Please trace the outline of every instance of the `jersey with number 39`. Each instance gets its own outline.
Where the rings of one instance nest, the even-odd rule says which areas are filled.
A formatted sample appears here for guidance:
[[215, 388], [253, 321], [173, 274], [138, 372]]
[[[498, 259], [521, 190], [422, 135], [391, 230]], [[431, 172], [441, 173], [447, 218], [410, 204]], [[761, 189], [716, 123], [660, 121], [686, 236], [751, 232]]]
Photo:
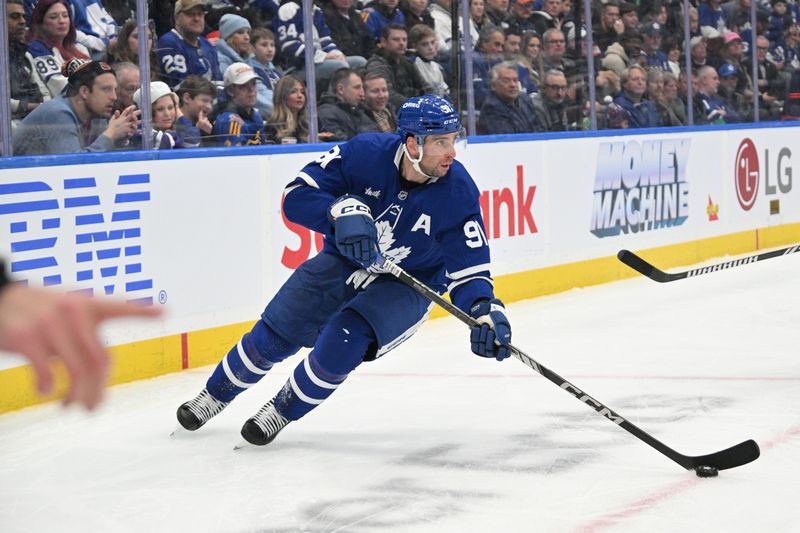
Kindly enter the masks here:
[[484, 232], [479, 203], [479, 192], [471, 176], [458, 161], [454, 161], [446, 175], [423, 184], [413, 184], [401, 179], [400, 171], [403, 154], [401, 138], [397, 134], [366, 133], [334, 148], [303, 168], [286, 188], [283, 209], [288, 219], [325, 235], [325, 251], [337, 253], [332, 225], [327, 216], [327, 209], [335, 199], [345, 194], [357, 195], [370, 209], [376, 225], [381, 253], [427, 284], [442, 292], [447, 289], [454, 304], [466, 312], [476, 299], [493, 297], [489, 247]]

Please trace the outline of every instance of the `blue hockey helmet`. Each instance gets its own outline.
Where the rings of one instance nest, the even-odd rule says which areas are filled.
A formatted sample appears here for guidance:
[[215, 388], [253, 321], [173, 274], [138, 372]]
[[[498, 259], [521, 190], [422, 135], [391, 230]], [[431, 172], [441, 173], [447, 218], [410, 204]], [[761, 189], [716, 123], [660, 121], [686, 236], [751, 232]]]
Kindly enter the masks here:
[[452, 133], [459, 133], [463, 132], [458, 111], [446, 99], [433, 95], [424, 95], [408, 99], [400, 108], [397, 115], [398, 133], [405, 139], [410, 135], [417, 137], [432, 135]]

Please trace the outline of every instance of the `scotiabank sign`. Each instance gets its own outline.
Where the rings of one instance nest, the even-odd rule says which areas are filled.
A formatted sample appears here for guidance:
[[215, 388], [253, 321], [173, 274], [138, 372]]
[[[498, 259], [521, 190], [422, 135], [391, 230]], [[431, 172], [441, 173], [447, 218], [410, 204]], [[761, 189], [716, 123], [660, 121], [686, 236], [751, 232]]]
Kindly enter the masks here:
[[[526, 184], [523, 165], [516, 165], [516, 175], [512, 187], [503, 187], [486, 190], [481, 190], [479, 201], [483, 219], [485, 236], [489, 239], [513, 238], [538, 233], [533, 207], [537, 189], [536, 185]], [[283, 266], [293, 270], [322, 249], [323, 243], [323, 236], [298, 224], [289, 221], [281, 209], [282, 224], [295, 237], [293, 246], [284, 245], [280, 260]], [[503, 181], [499, 179], [490, 181]]]
[[757, 200], [761, 184], [763, 181], [763, 194], [768, 198], [790, 193], [792, 186], [792, 167], [791, 160], [792, 152], [788, 147], [783, 146], [777, 149], [777, 157], [774, 148], [771, 153], [770, 148], [763, 148], [763, 158], [760, 157], [758, 148], [754, 141], [749, 138], [744, 138], [739, 145], [736, 153], [734, 177], [737, 199], [742, 209], [748, 211], [753, 208]]

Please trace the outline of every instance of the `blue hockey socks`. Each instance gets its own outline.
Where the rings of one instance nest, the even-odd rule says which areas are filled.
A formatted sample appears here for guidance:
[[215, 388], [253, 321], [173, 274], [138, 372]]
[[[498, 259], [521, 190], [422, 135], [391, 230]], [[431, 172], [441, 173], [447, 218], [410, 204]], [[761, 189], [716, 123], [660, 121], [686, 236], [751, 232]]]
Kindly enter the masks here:
[[231, 349], [217, 366], [207, 383], [207, 390], [216, 399], [223, 402], [230, 402], [239, 394], [248, 388], [254, 385], [267, 373], [272, 366], [297, 352], [300, 347], [292, 344], [285, 340], [267, 326], [263, 320], [259, 320], [250, 332], [246, 333], [238, 343]]
[[275, 398], [275, 406], [279, 413], [290, 420], [298, 420], [330, 396], [346, 378], [363, 360], [375, 338], [372, 329], [364, 319], [352, 310], [347, 309], [332, 318], [320, 335], [313, 350], [295, 369], [287, 382]]

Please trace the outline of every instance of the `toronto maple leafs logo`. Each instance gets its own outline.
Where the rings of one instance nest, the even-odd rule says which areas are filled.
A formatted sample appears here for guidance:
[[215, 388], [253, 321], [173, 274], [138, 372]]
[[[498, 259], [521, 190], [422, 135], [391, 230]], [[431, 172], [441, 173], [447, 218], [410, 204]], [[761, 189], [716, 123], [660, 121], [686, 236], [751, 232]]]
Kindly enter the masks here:
[[[407, 246], [393, 247], [395, 243], [394, 229], [404, 208], [396, 204], [392, 204], [374, 220], [377, 232], [379, 253], [384, 257], [397, 264], [410, 255], [412, 249]], [[365, 289], [378, 275], [388, 272], [381, 266], [374, 264], [366, 269], [361, 269], [353, 272], [346, 282], [348, 284], [352, 283], [355, 289]]]

